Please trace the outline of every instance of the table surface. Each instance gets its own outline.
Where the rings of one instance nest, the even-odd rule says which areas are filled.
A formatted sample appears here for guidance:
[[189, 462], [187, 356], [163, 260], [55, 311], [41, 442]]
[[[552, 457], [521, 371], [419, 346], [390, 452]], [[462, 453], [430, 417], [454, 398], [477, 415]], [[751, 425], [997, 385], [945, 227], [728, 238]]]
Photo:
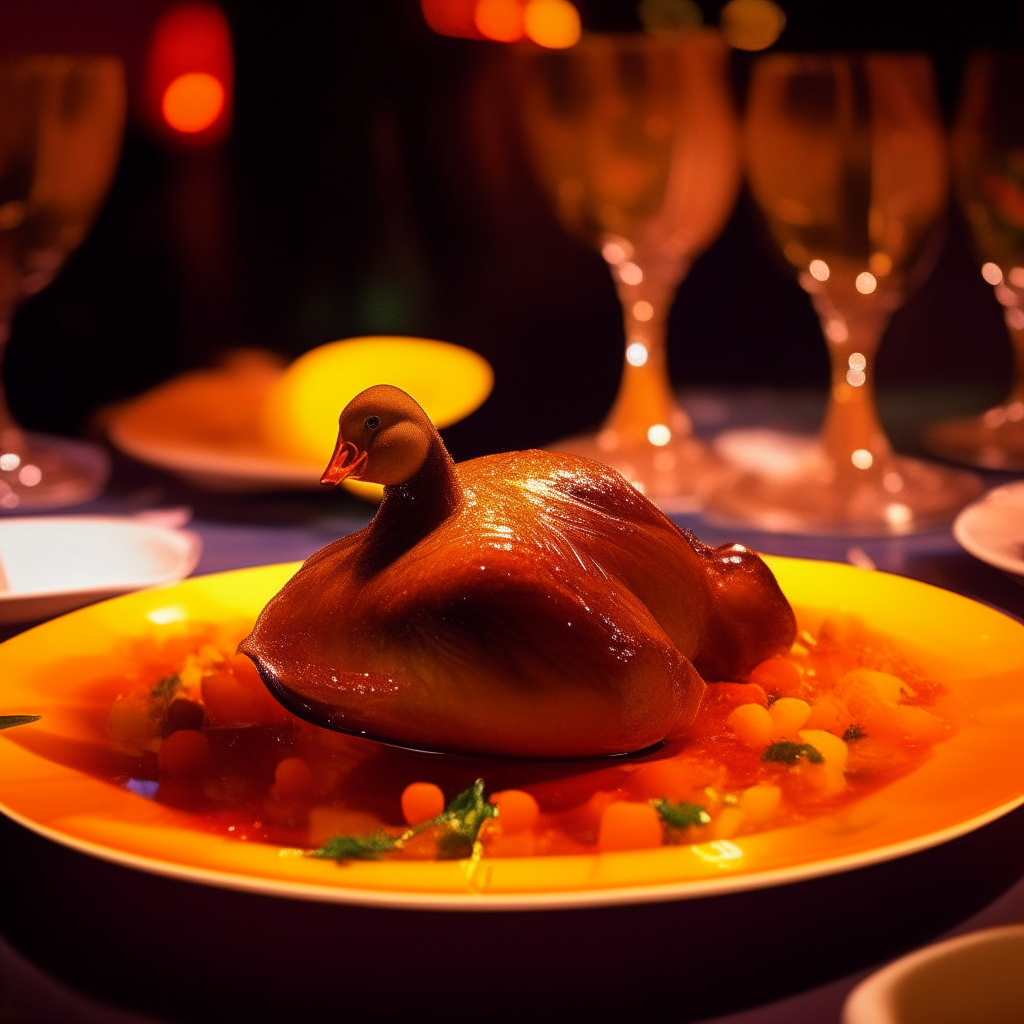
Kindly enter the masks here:
[[[157, 508], [179, 508], [191, 518], [188, 526], [202, 537], [204, 551], [195, 573], [200, 574], [303, 558], [330, 541], [367, 523], [373, 509], [342, 493], [237, 496], [206, 494], [147, 467], [116, 456], [114, 475], [107, 495], [74, 512], [131, 515]], [[865, 539], [785, 536], [709, 526], [696, 516], [675, 516], [675, 520], [711, 544], [739, 541], [765, 553], [851, 562], [914, 578], [964, 594], [1024, 619], [1024, 585], [967, 555], [957, 546], [948, 528], [908, 537]], [[0, 1019], [15, 1021], [63, 1021], [67, 1024], [122, 1024], [155, 1020], [97, 1002], [41, 969], [6, 940], [7, 929], [0, 922]], [[819, 400], [787, 401], [777, 394], [738, 402], [736, 396], [700, 394], [684, 396], [700, 432], [710, 432], [715, 426], [786, 421], [786, 415], [807, 421]], [[851, 988], [871, 971], [864, 971], [790, 998], [716, 1020], [718, 1024], [792, 1024], [839, 1021], [842, 1003]], [[955, 933], [993, 925], [1024, 921], [1024, 879], [1018, 882], [988, 907], [957, 926]], [[6, 627], [0, 634], [1, 640], [27, 627]], [[989, 484], [1005, 482], [1009, 477], [986, 473]]]

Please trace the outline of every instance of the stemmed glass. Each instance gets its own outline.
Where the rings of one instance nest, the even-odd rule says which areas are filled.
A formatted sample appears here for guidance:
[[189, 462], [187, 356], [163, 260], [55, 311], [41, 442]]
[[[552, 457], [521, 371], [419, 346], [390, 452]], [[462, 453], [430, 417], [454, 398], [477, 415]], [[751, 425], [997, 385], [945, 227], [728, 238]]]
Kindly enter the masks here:
[[553, 199], [562, 224], [599, 248], [611, 271], [624, 314], [625, 360], [619, 395], [599, 432], [562, 441], [552, 447], [610, 464], [664, 508], [681, 511], [698, 507], [721, 468], [716, 458], [692, 436], [690, 420], [673, 395], [667, 371], [666, 344], [667, 320], [673, 297], [693, 261], [719, 234], [735, 203], [740, 177], [740, 134], [726, 76], [728, 49], [718, 33], [697, 30], [668, 37], [590, 34], [569, 51], [530, 53], [524, 90], [526, 128], [540, 179]]
[[748, 472], [716, 493], [710, 501], [711, 517], [781, 532], [872, 535], [906, 533], [949, 520], [981, 487], [975, 476], [895, 455], [879, 421], [873, 391], [874, 360], [883, 332], [894, 310], [931, 269], [942, 241], [942, 218], [947, 196], [947, 155], [930, 62], [925, 56], [888, 54], [780, 55], [761, 57], [753, 70], [745, 129], [749, 182], [771, 233], [811, 298], [827, 341], [832, 370], [829, 403], [818, 444], [803, 458], [776, 472]]
[[958, 197], [971, 224], [985, 280], [994, 287], [1015, 350], [1016, 374], [1009, 396], [1002, 402], [979, 416], [959, 418], [933, 425], [924, 433], [927, 446], [939, 454], [985, 468], [1024, 471], [1024, 112], [1024, 50], [1007, 50], [973, 55], [966, 66], [962, 101], [953, 134], [953, 161]]
[[[113, 176], [122, 140], [126, 101], [122, 65], [117, 59], [105, 57], [38, 56], [0, 64], [0, 366], [17, 304], [47, 286], [85, 235]], [[74, 504], [95, 496], [105, 483], [107, 463], [102, 453], [87, 445], [24, 432], [13, 419], [0, 386], [0, 510], [25, 510]]]

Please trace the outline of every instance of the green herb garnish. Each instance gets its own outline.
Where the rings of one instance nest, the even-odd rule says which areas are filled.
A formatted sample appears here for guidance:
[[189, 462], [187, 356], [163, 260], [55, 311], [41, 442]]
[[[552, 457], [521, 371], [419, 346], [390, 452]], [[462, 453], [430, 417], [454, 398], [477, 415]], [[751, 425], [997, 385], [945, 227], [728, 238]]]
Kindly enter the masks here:
[[181, 682], [180, 677], [176, 672], [157, 681], [150, 694], [157, 699], [169, 701], [174, 695], [180, 686]]
[[397, 848], [402, 837], [389, 835], [381, 829], [372, 835], [367, 837], [345, 836], [333, 836], [318, 849], [308, 854], [312, 857], [342, 861], [357, 859], [369, 860], [376, 859]]
[[40, 715], [22, 714], [24, 715], [6, 715], [0, 716], [0, 730], [2, 730], [34, 722], [40, 720], [42, 716]]
[[461, 859], [472, 855], [481, 828], [486, 819], [498, 817], [498, 808], [484, 799], [484, 781], [478, 778], [474, 784], [454, 797], [442, 813], [433, 819], [409, 829], [395, 837], [380, 829], [369, 837], [347, 836], [334, 836], [316, 850], [308, 854], [312, 857], [342, 861], [356, 859], [378, 859], [385, 854], [399, 850], [411, 839], [426, 829], [432, 827], [444, 827], [438, 839], [438, 856], [442, 859]]
[[842, 736], [843, 742], [850, 742], [864, 738], [866, 734], [859, 725], [853, 724], [846, 729]]
[[811, 763], [819, 764], [824, 762], [824, 757], [819, 750], [810, 744], [800, 744], [789, 741], [782, 741], [771, 744], [761, 757], [763, 761], [784, 763], [790, 765], [795, 765], [803, 756]]
[[471, 855], [480, 830], [486, 819], [498, 817], [498, 808], [484, 799], [484, 781], [478, 778], [474, 784], [454, 797], [445, 811], [429, 824], [447, 825], [448, 829], [439, 840], [439, 854], [442, 859], [459, 859]]
[[703, 806], [685, 801], [675, 803], [663, 798], [649, 800], [651, 805], [655, 808], [665, 824], [673, 828], [679, 829], [708, 824], [711, 819]]

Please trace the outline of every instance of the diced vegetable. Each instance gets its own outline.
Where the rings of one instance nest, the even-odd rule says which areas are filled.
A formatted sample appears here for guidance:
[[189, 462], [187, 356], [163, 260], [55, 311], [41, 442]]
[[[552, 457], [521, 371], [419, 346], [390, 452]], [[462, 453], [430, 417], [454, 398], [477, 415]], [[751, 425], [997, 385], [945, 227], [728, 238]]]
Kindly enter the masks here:
[[805, 701], [797, 698], [787, 697], [782, 697], [771, 705], [768, 710], [772, 725], [771, 738], [777, 740], [794, 737], [807, 721], [811, 711], [811, 706]]
[[528, 831], [536, 825], [540, 812], [536, 799], [530, 794], [522, 790], [507, 790], [490, 795], [491, 802], [498, 807], [498, 820], [505, 835], [512, 835]]
[[162, 742], [158, 756], [158, 769], [161, 776], [194, 776], [200, 774], [205, 766], [209, 755], [209, 741], [202, 732], [193, 730], [179, 730]]
[[445, 808], [444, 792], [435, 784], [426, 782], [414, 782], [405, 787], [401, 797], [401, 803], [404, 819], [409, 826], [417, 826], [430, 821], [442, 814]]
[[649, 804], [624, 801], [615, 801], [607, 806], [602, 814], [598, 838], [598, 847], [602, 852], [635, 850], [660, 846], [663, 838], [661, 819], [656, 809]]
[[756, 666], [748, 678], [749, 682], [759, 685], [769, 694], [785, 697], [805, 697], [807, 688], [797, 666], [791, 659], [779, 656], [770, 658]]
[[739, 807], [750, 822], [756, 825], [768, 821], [777, 810], [782, 800], [782, 792], [779, 786], [763, 783], [747, 788], [740, 797]]
[[738, 707], [728, 716], [727, 723], [742, 743], [754, 749], [761, 749], [768, 745], [772, 737], [773, 724], [769, 709], [757, 704], [746, 704]]

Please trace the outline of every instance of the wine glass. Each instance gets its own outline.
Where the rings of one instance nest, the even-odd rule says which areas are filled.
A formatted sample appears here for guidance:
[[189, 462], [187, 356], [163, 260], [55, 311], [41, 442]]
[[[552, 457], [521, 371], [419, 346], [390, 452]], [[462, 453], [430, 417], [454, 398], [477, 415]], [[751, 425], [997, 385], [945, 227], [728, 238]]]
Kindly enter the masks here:
[[953, 160], [957, 195], [973, 230], [984, 278], [994, 289], [996, 298], [1004, 308], [1004, 317], [1015, 351], [1016, 374], [1009, 396], [1001, 403], [978, 416], [958, 418], [933, 425], [925, 433], [925, 442], [933, 452], [985, 468], [1024, 471], [1024, 115], [1024, 50], [1007, 50], [973, 55], [966, 66], [962, 100], [953, 134]]
[[[20, 60], [0, 63], [0, 366], [16, 308], [23, 299], [43, 289], [54, 278], [70, 252], [81, 242], [112, 179], [121, 145], [126, 103], [123, 71], [120, 61], [107, 57], [35, 56]], [[69, 505], [90, 499], [103, 488], [109, 465], [102, 451], [81, 443], [24, 432], [13, 419], [0, 386], [0, 510], [24, 510]]]
[[726, 76], [728, 47], [715, 31], [691, 31], [668, 37], [588, 34], [570, 51], [530, 53], [524, 90], [525, 127], [541, 182], [554, 200], [562, 224], [599, 248], [611, 271], [624, 314], [625, 360], [619, 392], [599, 432], [562, 441], [552, 447], [611, 465], [663, 508], [682, 512], [698, 507], [722, 466], [703, 444], [693, 438], [689, 419], [673, 395], [667, 371], [666, 341], [667, 321], [673, 297], [693, 261], [719, 234], [733, 208], [740, 181], [740, 134]]
[[745, 129], [749, 182], [772, 235], [813, 301], [828, 345], [832, 379], [828, 406], [818, 443], [799, 458], [774, 471], [749, 471], [722, 487], [710, 500], [711, 518], [781, 532], [869, 535], [907, 533], [947, 521], [982, 487], [975, 476], [895, 455], [879, 420], [873, 392], [874, 357], [891, 314], [931, 270], [942, 242], [948, 179], [946, 146], [929, 59], [921, 55], [889, 54], [798, 55], [778, 54], [760, 58], [753, 70]]

